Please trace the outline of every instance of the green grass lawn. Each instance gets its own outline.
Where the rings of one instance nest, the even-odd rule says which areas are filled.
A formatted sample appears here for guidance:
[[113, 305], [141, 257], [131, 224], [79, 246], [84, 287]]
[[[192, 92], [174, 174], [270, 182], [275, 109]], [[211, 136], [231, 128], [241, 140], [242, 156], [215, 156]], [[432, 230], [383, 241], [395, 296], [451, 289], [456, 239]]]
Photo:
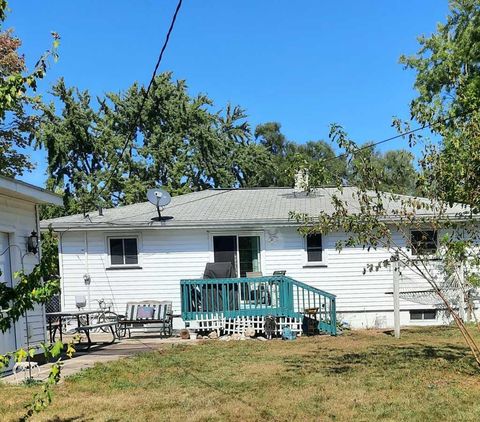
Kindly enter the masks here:
[[[161, 420], [198, 421], [318, 420], [357, 421], [387, 420], [395, 421], [480, 421], [480, 373], [455, 328], [437, 328], [404, 330], [400, 341], [390, 335], [373, 331], [358, 331], [334, 338], [325, 336], [299, 339], [291, 342], [276, 341], [264, 342], [254, 341], [232, 342], [208, 341], [198, 346], [177, 346], [94, 367], [68, 379], [54, 389], [54, 401], [49, 409], [33, 420], [68, 421], [155, 421]], [[4, 386], [0, 387], [0, 420], [14, 420], [22, 413], [22, 407], [37, 387]]]

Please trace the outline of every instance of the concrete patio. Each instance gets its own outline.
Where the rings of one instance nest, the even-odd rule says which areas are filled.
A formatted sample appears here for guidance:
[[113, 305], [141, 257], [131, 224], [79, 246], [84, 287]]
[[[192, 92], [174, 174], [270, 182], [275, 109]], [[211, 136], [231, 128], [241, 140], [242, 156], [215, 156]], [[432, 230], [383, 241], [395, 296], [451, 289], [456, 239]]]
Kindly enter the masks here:
[[[82, 370], [93, 366], [97, 363], [103, 363], [131, 356], [140, 353], [168, 348], [179, 344], [186, 345], [198, 344], [199, 340], [184, 340], [178, 337], [164, 338], [159, 338], [158, 335], [140, 335], [118, 340], [112, 344], [101, 344], [111, 340], [110, 335], [101, 333], [103, 334], [92, 334], [92, 340], [99, 343], [92, 346], [90, 350], [83, 350], [79, 347], [73, 358], [63, 357], [62, 378], [72, 375]], [[35, 368], [32, 372], [34, 380], [42, 381], [47, 378], [50, 371], [51, 364], [44, 364], [39, 366], [39, 374]], [[15, 375], [10, 375], [0, 379], [0, 382], [11, 383], [21, 383], [28, 376], [28, 372], [20, 372]], [[69, 339], [64, 339], [65, 343]]]

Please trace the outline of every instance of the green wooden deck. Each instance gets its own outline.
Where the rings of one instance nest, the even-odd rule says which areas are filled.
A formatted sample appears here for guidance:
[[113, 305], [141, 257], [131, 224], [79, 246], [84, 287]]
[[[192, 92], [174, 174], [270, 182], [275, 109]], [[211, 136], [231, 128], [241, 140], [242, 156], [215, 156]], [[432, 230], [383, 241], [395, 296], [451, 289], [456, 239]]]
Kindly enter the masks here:
[[317, 319], [318, 325], [318, 330], [336, 336], [336, 299], [334, 295], [303, 283], [286, 276], [268, 276], [253, 278], [197, 279], [181, 280], [181, 295], [182, 317], [185, 321], [206, 320], [243, 317], [261, 317], [270, 316], [303, 319], [305, 315], [306, 309], [317, 309], [317, 313], [308, 317]]

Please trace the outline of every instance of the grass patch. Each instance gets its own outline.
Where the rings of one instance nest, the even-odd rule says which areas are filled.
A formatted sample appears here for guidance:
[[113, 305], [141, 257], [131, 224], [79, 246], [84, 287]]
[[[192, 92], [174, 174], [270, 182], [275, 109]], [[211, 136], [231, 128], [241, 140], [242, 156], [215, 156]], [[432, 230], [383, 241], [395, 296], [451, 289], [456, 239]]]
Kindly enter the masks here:
[[[185, 420], [208, 421], [306, 420], [367, 421], [375, 420], [452, 421], [480, 421], [480, 373], [455, 328], [446, 327], [436, 328], [403, 330], [400, 341], [384, 333], [369, 331], [355, 331], [339, 338], [325, 337], [302, 338], [293, 342], [210, 342], [194, 347], [177, 346], [167, 350], [146, 353], [119, 361], [97, 365], [70, 378], [55, 388], [54, 401], [50, 408], [35, 419], [45, 421], [80, 421]], [[23, 404], [38, 387], [0, 386], [0, 416], [12, 421], [21, 414]]]

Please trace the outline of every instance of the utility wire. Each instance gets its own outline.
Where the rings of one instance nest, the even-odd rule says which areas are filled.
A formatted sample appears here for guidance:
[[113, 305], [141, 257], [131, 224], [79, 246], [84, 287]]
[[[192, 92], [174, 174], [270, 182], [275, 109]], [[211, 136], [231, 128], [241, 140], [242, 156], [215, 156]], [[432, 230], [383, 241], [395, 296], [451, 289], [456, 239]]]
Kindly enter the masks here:
[[[356, 152], [355, 153], [360, 151], [369, 149], [384, 143], [409, 135], [424, 129], [432, 125], [428, 124], [399, 134], [365, 146], [357, 148], [352, 152]], [[329, 158], [322, 161], [319, 163], [321, 164], [332, 161], [336, 159], [342, 158], [346, 156], [351, 153], [346, 152], [338, 155], [334, 157]]]
[[[404, 137], [430, 127], [440, 122], [432, 122], [410, 130], [403, 132], [399, 134], [379, 141], [362, 147], [356, 148], [354, 151], [342, 153], [336, 156], [320, 161], [320, 165], [347, 156], [353, 152], [355, 153], [360, 151], [369, 149], [384, 143], [400, 138]], [[455, 116], [451, 116], [441, 120], [445, 123], [452, 119], [461, 117], [465, 117], [473, 112], [475, 110], [471, 110], [471, 111], [461, 114]]]
[[162, 47], [148, 86], [144, 93], [140, 107], [133, 123], [131, 136], [127, 136], [126, 140], [115, 164], [109, 176], [100, 190], [97, 195], [100, 197], [107, 187], [112, 178], [116, 172], [121, 161], [128, 147], [130, 140], [134, 138], [137, 128], [141, 122], [141, 115], [150, 91], [155, 82], [156, 75], [162, 60], [165, 51], [167, 47], [179, 12], [182, 5], [182, 0], [179, 0], [174, 13]]

